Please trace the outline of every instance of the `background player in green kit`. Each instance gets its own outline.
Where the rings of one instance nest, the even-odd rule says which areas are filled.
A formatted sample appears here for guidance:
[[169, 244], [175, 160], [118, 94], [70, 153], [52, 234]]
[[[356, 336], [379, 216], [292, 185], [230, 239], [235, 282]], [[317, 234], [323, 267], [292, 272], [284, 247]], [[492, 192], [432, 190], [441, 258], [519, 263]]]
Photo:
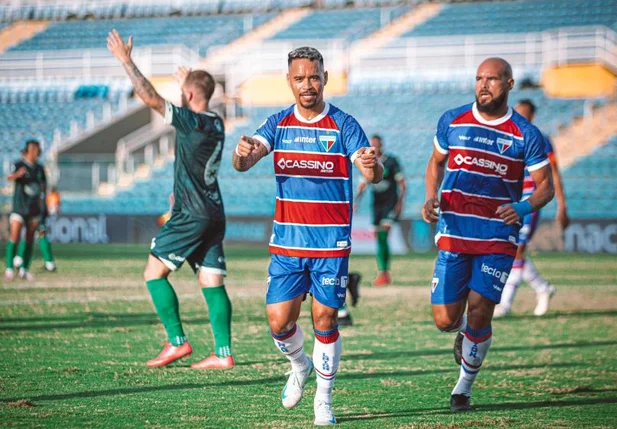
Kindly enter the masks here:
[[[373, 215], [373, 221], [377, 242], [377, 258], [378, 274], [373, 283], [374, 286], [385, 286], [393, 282], [389, 271], [390, 267], [390, 251], [388, 243], [388, 234], [391, 227], [401, 216], [406, 188], [404, 175], [396, 157], [383, 153], [383, 140], [378, 134], [371, 137], [370, 143], [375, 149], [378, 158], [384, 166], [384, 177], [380, 183], [372, 185], [373, 195], [372, 205]], [[368, 186], [367, 181], [361, 181], [358, 186], [356, 201], [356, 207]]]
[[216, 114], [208, 111], [208, 105], [216, 84], [208, 72], [181, 68], [176, 76], [182, 90], [182, 107], [178, 107], [163, 99], [138, 69], [131, 59], [132, 36], [126, 45], [118, 32], [114, 29], [108, 36], [107, 47], [122, 64], [134, 87], [135, 93], [150, 107], [165, 117], [165, 122], [174, 126], [176, 131], [174, 178], [174, 203], [171, 217], [152, 241], [151, 252], [145, 269], [144, 276], [156, 310], [167, 332], [168, 342], [159, 355], [146, 363], [150, 367], [163, 366], [193, 353], [180, 321], [178, 298], [168, 279], [168, 275], [187, 261], [196, 273], [208, 306], [215, 342], [215, 352], [202, 361], [190, 366], [196, 369], [218, 369], [234, 367], [231, 346], [231, 304], [224, 286], [226, 268], [222, 242], [225, 231], [225, 214], [217, 180], [217, 176], [225, 137], [223, 120]]
[[23, 263], [20, 269], [20, 277], [30, 281], [35, 280], [29, 270], [32, 255], [34, 234], [38, 227], [43, 208], [46, 188], [46, 177], [43, 167], [37, 162], [41, 152], [40, 142], [28, 139], [22, 151], [22, 158], [15, 163], [13, 171], [6, 179], [15, 183], [12, 212], [10, 216], [10, 235], [6, 250], [6, 264], [5, 279], [11, 282], [14, 278], [14, 268], [13, 261], [16, 254], [16, 248], [21, 235], [22, 227], [26, 227], [25, 239], [26, 243], [23, 258]]

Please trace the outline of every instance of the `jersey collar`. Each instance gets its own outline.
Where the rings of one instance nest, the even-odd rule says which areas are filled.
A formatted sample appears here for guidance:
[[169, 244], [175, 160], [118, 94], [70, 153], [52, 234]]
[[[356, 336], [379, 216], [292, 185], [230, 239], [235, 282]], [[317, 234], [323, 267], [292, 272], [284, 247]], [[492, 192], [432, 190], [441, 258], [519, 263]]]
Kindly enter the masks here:
[[310, 120], [305, 119], [300, 113], [298, 109], [297, 105], [294, 105], [294, 115], [297, 120], [304, 123], [316, 123], [320, 121], [322, 119], [328, 114], [330, 107], [329, 103], [326, 102], [323, 110], [319, 115], [314, 118]]
[[494, 120], [487, 120], [483, 118], [477, 109], [476, 101], [474, 102], [472, 108], [472, 112], [475, 119], [480, 123], [484, 125], [494, 126], [503, 124], [511, 118], [512, 114], [512, 108], [508, 107], [506, 114], [502, 117]]

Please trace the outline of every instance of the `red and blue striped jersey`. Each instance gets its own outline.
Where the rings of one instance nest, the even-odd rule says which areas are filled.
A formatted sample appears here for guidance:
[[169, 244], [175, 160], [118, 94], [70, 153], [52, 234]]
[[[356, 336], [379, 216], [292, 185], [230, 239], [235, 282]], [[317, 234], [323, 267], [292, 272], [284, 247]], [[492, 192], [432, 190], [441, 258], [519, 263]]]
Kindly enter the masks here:
[[276, 199], [273, 229], [269, 246], [270, 253], [288, 256], [317, 258], [340, 257], [349, 255], [351, 248], [351, 225], [353, 201], [352, 166], [358, 150], [370, 146], [365, 133], [354, 118], [332, 105], [326, 104], [323, 112], [312, 120], [303, 119], [295, 104], [269, 117], [253, 136], [262, 142], [273, 155], [274, 170], [276, 178]]
[[[535, 183], [528, 170], [529, 169], [525, 169], [525, 174], [524, 179], [522, 200], [528, 199], [533, 193], [536, 189]], [[552, 164], [554, 164], [555, 160], [554, 152], [552, 144], [548, 136], [543, 135], [544, 139], [544, 149], [547, 157]]]
[[510, 108], [505, 116], [496, 120], [488, 121], [481, 117], [474, 103], [448, 111], [440, 118], [434, 140], [435, 147], [440, 153], [448, 155], [446, 170], [442, 185], [440, 213], [435, 240], [439, 250], [468, 254], [506, 254], [514, 256], [517, 248], [518, 234], [521, 225], [506, 225], [495, 213], [500, 205], [520, 201], [522, 196], [524, 172], [526, 168], [533, 171], [548, 165], [543, 136], [537, 128]]

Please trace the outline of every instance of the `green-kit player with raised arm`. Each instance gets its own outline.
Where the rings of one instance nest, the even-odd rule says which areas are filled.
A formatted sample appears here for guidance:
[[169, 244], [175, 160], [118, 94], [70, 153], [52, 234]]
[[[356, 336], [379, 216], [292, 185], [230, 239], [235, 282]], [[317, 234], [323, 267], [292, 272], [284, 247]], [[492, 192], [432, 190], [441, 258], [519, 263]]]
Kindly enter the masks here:
[[186, 261], [196, 273], [209, 309], [209, 314], [215, 341], [215, 352], [202, 361], [190, 366], [195, 369], [221, 369], [234, 367], [231, 345], [231, 322], [232, 308], [224, 284], [226, 267], [222, 244], [225, 231], [225, 214], [217, 180], [217, 176], [225, 137], [223, 120], [215, 113], [208, 111], [209, 102], [214, 91], [215, 83], [211, 75], [204, 71], [181, 68], [176, 76], [182, 90], [182, 107], [176, 106], [162, 98], [131, 60], [132, 37], [125, 43], [115, 29], [108, 36], [107, 47], [121, 63], [134, 86], [135, 93], [151, 108], [165, 117], [165, 122], [174, 126], [176, 131], [174, 178], [174, 203], [171, 217], [152, 241], [151, 252], [145, 269], [144, 276], [156, 310], [166, 330], [168, 341], [159, 355], [147, 362], [148, 367], [165, 366], [192, 353], [192, 348], [188, 341], [180, 319], [178, 298], [168, 279], [169, 274], [177, 269]]

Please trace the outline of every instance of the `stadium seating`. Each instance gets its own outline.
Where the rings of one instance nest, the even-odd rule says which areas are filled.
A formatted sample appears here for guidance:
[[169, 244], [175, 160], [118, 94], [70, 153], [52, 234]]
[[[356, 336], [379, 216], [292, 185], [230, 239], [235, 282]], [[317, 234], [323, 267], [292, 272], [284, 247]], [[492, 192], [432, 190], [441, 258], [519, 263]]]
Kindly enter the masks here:
[[[580, 159], [571, 166], [563, 171], [564, 186], [568, 200], [568, 208], [572, 218], [613, 218], [617, 210], [617, 188], [615, 184], [617, 180], [617, 172], [614, 167], [617, 163], [617, 134], [611, 138], [607, 144], [598, 148], [589, 155]], [[549, 215], [554, 214], [556, 204], [551, 204], [546, 210]]]
[[343, 39], [350, 42], [364, 37], [376, 31], [384, 24], [383, 18], [388, 22], [395, 19], [408, 12], [411, 8], [407, 6], [400, 6], [392, 8], [346, 9], [340, 10], [320, 10], [312, 12], [299, 21], [272, 37], [273, 40], [303, 39]]
[[246, 17], [252, 17], [252, 28], [256, 27], [266, 22], [275, 15], [271, 13], [250, 15], [220, 15], [208, 16], [122, 19], [62, 22], [51, 24], [46, 30], [23, 42], [10, 48], [11, 51], [28, 51], [70, 49], [86, 49], [105, 48], [107, 34], [112, 28], [116, 28], [123, 35], [133, 35], [139, 46], [149, 46], [171, 44], [183, 44], [197, 51], [203, 56], [209, 47], [216, 45], [224, 45], [245, 33], [245, 21]]
[[[444, 110], [473, 101], [473, 95], [466, 90], [457, 92], [445, 85], [439, 93], [438, 88], [431, 86], [432, 92], [421, 85], [415, 93], [411, 88], [399, 88], [379, 89], [369, 86], [364, 88], [356, 87], [349, 95], [333, 98], [331, 102], [356, 117], [369, 135], [379, 133], [383, 136], [386, 151], [398, 155], [406, 173], [409, 192], [405, 209], [409, 216], [419, 213], [424, 194], [423, 181], [424, 169], [432, 148], [432, 139], [437, 121]], [[265, 159], [247, 173], [238, 173], [232, 168], [230, 160], [236, 143], [242, 134], [251, 135], [265, 118], [280, 108], [254, 108], [249, 110], [249, 122], [226, 136], [226, 143], [220, 170], [219, 181], [227, 213], [231, 215], [272, 215], [274, 207], [274, 182], [271, 159]], [[168, 164], [161, 168], [154, 170], [150, 179], [137, 181], [128, 189], [119, 191], [114, 199], [66, 199], [66, 207], [70, 207], [71, 212], [142, 213], [145, 206], [149, 214], [159, 214], [167, 209], [167, 198], [172, 189], [173, 166]], [[569, 100], [548, 98], [539, 90], [523, 90], [512, 93], [513, 101], [523, 98], [531, 98], [538, 106], [537, 125], [546, 132], [554, 133], [562, 126], [571, 122], [574, 117], [583, 115], [584, 100]], [[364, 199], [360, 207], [360, 214], [368, 214], [368, 199]], [[242, 181], [250, 181], [250, 186], [238, 186]], [[375, 115], [376, 102], [379, 104], [379, 114]], [[382, 104], [377, 100], [388, 100]], [[555, 212], [553, 207], [548, 212]]]
[[440, 13], [433, 18], [419, 25], [402, 36], [407, 37], [481, 34], [494, 33], [531, 32], [541, 31], [553, 28], [590, 25], [603, 25], [614, 28], [617, 23], [617, 7], [614, 0], [529, 0], [525, 1], [516, 1], [483, 2], [445, 5]]

